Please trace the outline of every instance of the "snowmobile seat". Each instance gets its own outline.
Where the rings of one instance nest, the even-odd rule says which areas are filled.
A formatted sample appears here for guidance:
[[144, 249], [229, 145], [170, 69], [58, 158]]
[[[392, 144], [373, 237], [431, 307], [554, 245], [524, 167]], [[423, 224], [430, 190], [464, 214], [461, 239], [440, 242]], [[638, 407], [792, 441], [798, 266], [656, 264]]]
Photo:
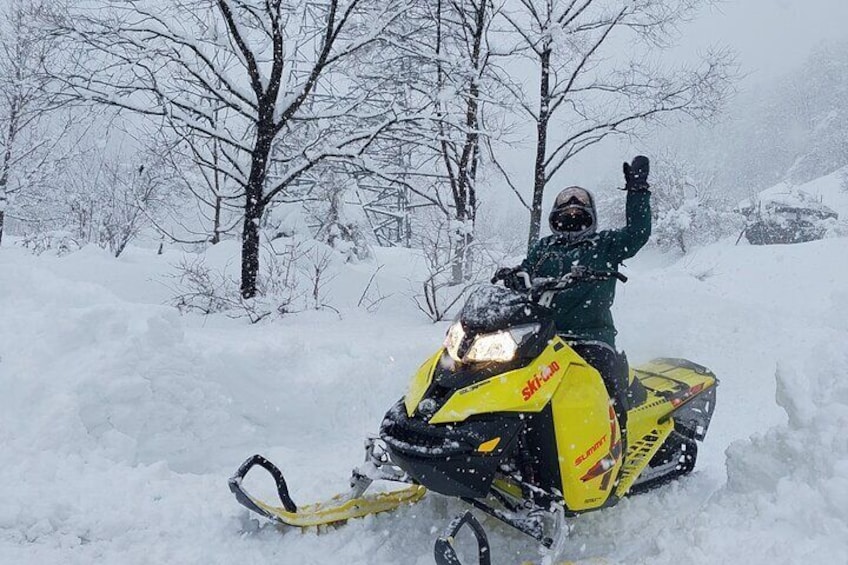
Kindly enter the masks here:
[[634, 377], [630, 379], [630, 381], [626, 395], [627, 405], [627, 410], [630, 410], [646, 402], [647, 398], [647, 390], [640, 380]]
[[620, 365], [618, 370], [624, 375], [627, 383], [627, 387], [624, 394], [625, 408], [628, 411], [644, 403], [647, 399], [647, 390], [638, 378], [636, 378], [635, 372], [630, 370], [629, 362], [625, 353], [621, 351], [618, 355]]

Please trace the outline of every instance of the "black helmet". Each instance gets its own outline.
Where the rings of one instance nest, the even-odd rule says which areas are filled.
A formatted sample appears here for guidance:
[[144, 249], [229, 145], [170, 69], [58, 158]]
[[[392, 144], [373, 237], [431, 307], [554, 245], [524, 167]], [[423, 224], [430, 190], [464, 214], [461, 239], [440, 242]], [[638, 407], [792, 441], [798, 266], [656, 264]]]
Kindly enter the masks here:
[[562, 190], [556, 199], [549, 217], [550, 228], [554, 234], [565, 237], [570, 240], [576, 240], [594, 234], [596, 230], [596, 213], [594, 200], [590, 192], [578, 186], [573, 186]]

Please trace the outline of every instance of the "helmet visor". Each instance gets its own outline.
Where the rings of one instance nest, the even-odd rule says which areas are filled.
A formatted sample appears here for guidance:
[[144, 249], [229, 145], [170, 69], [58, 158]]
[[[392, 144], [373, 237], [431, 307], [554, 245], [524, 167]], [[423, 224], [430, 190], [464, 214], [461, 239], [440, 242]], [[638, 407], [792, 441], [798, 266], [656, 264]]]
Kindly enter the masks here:
[[575, 186], [564, 189], [560, 192], [554, 204], [554, 208], [560, 208], [572, 204], [576, 204], [587, 207], [592, 208], [593, 204], [591, 196], [588, 191], [580, 187]]

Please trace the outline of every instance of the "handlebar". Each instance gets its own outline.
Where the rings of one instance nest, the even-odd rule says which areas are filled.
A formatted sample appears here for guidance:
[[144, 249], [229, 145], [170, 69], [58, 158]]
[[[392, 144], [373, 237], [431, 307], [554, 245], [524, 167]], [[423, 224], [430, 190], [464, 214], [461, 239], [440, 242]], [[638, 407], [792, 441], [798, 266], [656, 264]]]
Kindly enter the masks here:
[[550, 291], [563, 290], [575, 282], [588, 281], [602, 281], [614, 278], [624, 283], [628, 282], [628, 277], [617, 271], [597, 271], [584, 266], [573, 266], [570, 272], [560, 277], [542, 277], [532, 278], [518, 267], [511, 269], [500, 269], [491, 280], [493, 284], [499, 281], [507, 282], [510, 277], [518, 277], [524, 285], [524, 289], [532, 295]]
[[588, 267], [574, 266], [570, 272], [561, 277], [543, 277], [533, 278], [529, 287], [530, 290], [551, 290], [564, 288], [573, 283], [584, 281], [599, 281], [608, 280], [614, 278], [624, 283], [628, 282], [628, 277], [617, 271], [598, 271], [587, 268]]

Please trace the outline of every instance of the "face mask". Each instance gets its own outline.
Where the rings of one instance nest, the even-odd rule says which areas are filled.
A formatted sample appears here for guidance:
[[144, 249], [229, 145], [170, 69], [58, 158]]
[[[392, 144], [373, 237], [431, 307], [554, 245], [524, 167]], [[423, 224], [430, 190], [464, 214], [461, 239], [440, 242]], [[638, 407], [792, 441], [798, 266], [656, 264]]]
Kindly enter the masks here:
[[555, 211], [550, 218], [551, 227], [553, 231], [561, 233], [575, 233], [585, 231], [593, 225], [594, 221], [591, 213], [583, 206], [569, 204], [564, 208]]

